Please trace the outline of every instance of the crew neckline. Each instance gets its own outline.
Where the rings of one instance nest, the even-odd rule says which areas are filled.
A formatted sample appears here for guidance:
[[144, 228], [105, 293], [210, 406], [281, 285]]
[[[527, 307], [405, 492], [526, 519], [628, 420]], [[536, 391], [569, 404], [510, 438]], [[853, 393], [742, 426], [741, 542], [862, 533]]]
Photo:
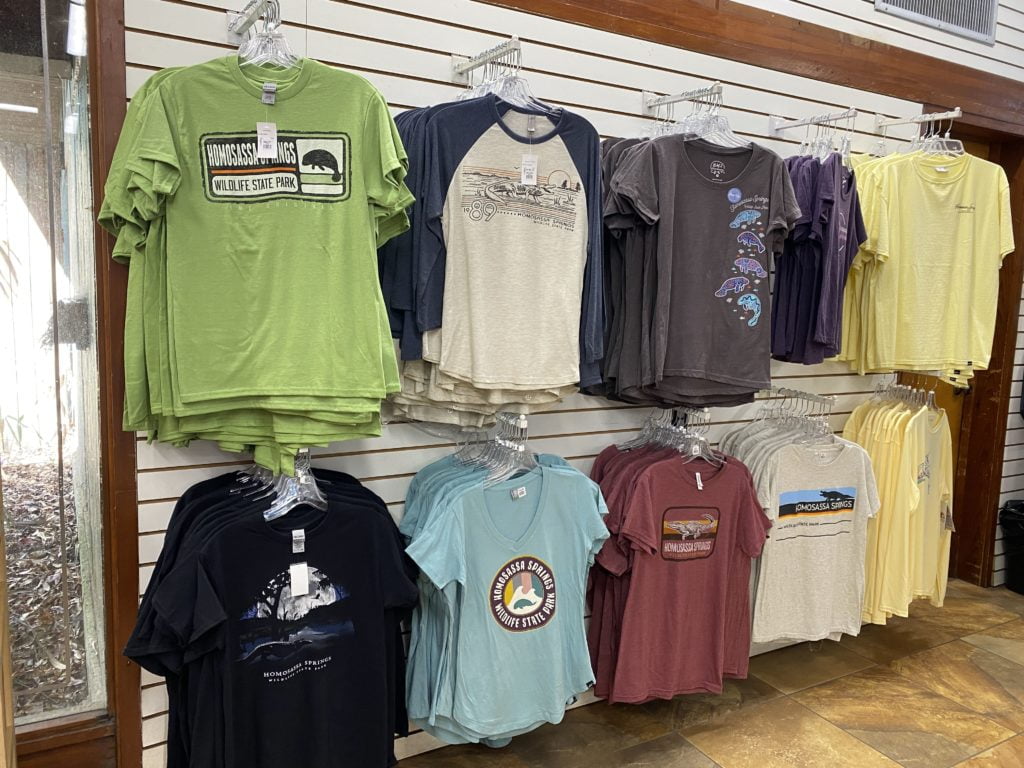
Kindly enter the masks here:
[[[258, 98], [262, 98], [262, 82], [272, 82], [278, 85], [275, 98], [275, 104], [297, 96], [307, 85], [311, 77], [315, 64], [314, 60], [307, 58], [301, 58], [297, 66], [299, 71], [295, 74], [289, 70], [266, 68], [261, 65], [252, 67], [244, 72], [237, 55], [229, 58], [227, 65], [235, 81], [244, 91]], [[256, 73], [261, 74], [260, 78], [255, 77]], [[275, 105], [267, 105], [270, 110]]]
[[[564, 123], [566, 113], [565, 109], [559, 109], [556, 118], [544, 110], [536, 109], [529, 109], [511, 104], [501, 99], [496, 94], [490, 94], [490, 109], [496, 122], [509, 137], [520, 143], [527, 145], [535, 145], [543, 143], [555, 136], [560, 132]], [[504, 120], [504, 115], [511, 111], [526, 115], [535, 115], [543, 117], [552, 122], [553, 126], [551, 130], [539, 136], [530, 137], [519, 134], [512, 130]], [[499, 109], [499, 105], [506, 107], [504, 111]]]
[[[549, 470], [542, 465], [538, 465], [528, 473], [496, 484], [488, 487], [480, 487], [479, 492], [479, 500], [482, 507], [484, 521], [486, 526], [493, 537], [507, 548], [516, 549], [529, 539], [540, 523], [547, 500], [550, 484]], [[487, 493], [493, 491], [502, 491], [509, 492], [517, 486], [536, 478], [540, 481], [541, 487], [533, 517], [521, 535], [514, 538], [507, 535], [499, 529], [494, 521], [494, 516], [487, 498]]]
[[[960, 156], [942, 156], [928, 155], [922, 154], [911, 157], [910, 161], [919, 177], [930, 183], [939, 184], [951, 184], [963, 178], [972, 162], [972, 156], [967, 153]], [[948, 173], [937, 174], [933, 167], [945, 166], [951, 169]]]
[[849, 443], [843, 441], [833, 445], [821, 446], [827, 450], [835, 450], [835, 455], [827, 461], [819, 461], [815, 455], [817, 449], [810, 445], [798, 443], [793, 443], [791, 447], [798, 451], [805, 462], [819, 468], [826, 468], [835, 465], [844, 455], [850, 447]]
[[[676, 467], [679, 474], [692, 486], [704, 491], [708, 486], [717, 481], [729, 466], [729, 457], [725, 456], [721, 467], [716, 467], [705, 459], [699, 458], [691, 462], [679, 461]], [[697, 469], [694, 469], [694, 465], [708, 467], [708, 473], [700, 469], [701, 482], [698, 486], [696, 479]]]
[[[755, 144], [745, 147], [722, 147], [714, 144], [704, 139], [688, 139], [681, 137], [681, 153], [689, 170], [703, 182], [713, 188], [734, 185], [741, 181], [750, 173], [757, 155], [757, 148]], [[750, 155], [747, 162], [739, 173], [730, 179], [717, 180], [709, 178], [698, 170], [690, 154], [691, 146], [699, 147], [712, 155], [738, 155], [746, 153]]]

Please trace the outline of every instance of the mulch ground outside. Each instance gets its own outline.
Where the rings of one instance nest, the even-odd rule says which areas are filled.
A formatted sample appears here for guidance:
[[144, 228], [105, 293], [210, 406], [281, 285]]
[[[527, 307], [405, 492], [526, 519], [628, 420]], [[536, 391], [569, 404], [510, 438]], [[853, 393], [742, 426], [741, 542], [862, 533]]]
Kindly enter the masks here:
[[0, 473], [3, 492], [3, 519], [6, 542], [7, 574], [15, 713], [19, 717], [57, 711], [83, 701], [88, 695], [79, 552], [71, 470], [65, 467], [63, 487], [63, 508], [57, 466], [53, 462], [29, 461], [22, 457], [5, 458]]

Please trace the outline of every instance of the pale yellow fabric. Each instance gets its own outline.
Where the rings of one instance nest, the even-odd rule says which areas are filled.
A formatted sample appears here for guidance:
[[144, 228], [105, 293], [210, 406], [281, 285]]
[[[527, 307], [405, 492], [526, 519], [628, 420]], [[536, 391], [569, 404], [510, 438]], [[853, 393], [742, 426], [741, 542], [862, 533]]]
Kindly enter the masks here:
[[988, 368], [998, 300], [998, 275], [1002, 258], [1014, 249], [1007, 177], [1000, 166], [970, 155], [947, 157], [918, 155], [880, 167], [877, 187], [879, 198], [875, 211], [873, 245], [875, 264], [871, 286], [872, 332], [869, 336], [868, 364], [875, 368], [912, 369]]
[[953, 476], [952, 441], [946, 412], [929, 413], [924, 431], [925, 449], [923, 461], [918, 469], [917, 482], [921, 492], [917, 536], [922, 545], [917, 550], [914, 597], [926, 598], [938, 608], [943, 605], [947, 584], [952, 531], [947, 530], [946, 521], [952, 514]]

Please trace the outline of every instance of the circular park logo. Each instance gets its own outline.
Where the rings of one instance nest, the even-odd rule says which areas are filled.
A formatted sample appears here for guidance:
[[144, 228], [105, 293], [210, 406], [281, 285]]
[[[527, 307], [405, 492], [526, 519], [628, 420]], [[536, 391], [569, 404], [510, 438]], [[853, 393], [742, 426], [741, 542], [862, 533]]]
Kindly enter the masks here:
[[547, 624], [555, 613], [556, 605], [556, 587], [551, 569], [539, 559], [523, 555], [507, 563], [500, 569], [492, 583], [490, 593], [490, 605], [495, 620], [506, 630], [516, 632], [538, 629]]

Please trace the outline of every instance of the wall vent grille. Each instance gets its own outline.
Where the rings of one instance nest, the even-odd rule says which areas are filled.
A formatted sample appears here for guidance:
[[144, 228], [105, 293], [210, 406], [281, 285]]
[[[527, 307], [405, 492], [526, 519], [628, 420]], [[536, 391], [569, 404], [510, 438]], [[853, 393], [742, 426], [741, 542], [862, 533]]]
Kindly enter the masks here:
[[953, 34], [982, 42], [994, 46], [998, 5], [998, 0], [875, 0], [875, 9]]

